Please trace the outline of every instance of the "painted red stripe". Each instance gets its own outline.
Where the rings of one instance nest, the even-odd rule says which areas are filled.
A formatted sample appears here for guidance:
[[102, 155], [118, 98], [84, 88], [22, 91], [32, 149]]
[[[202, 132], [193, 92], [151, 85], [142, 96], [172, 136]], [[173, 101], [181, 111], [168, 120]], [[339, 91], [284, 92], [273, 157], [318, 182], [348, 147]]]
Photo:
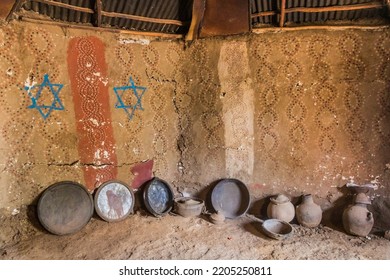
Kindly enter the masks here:
[[96, 37], [73, 38], [69, 44], [67, 57], [68, 69], [73, 97], [74, 106], [78, 137], [78, 149], [81, 163], [83, 164], [84, 177], [86, 186], [91, 191], [106, 181], [117, 178], [117, 156], [115, 150], [115, 142], [112, 125], [110, 109], [107, 74], [107, 65], [105, 61], [105, 51], [104, 44]]

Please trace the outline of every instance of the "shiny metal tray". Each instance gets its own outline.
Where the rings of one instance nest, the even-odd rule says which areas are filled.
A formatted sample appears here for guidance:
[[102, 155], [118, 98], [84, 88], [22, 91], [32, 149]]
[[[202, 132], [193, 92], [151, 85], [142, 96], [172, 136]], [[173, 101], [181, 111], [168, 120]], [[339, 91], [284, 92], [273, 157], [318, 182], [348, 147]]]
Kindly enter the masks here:
[[143, 192], [143, 197], [144, 203], [148, 211], [153, 215], [157, 217], [165, 215], [171, 211], [173, 207], [174, 201], [174, 197], [173, 192], [171, 188], [168, 183], [156, 177], [146, 183]]
[[120, 181], [115, 180], [111, 180], [102, 184], [97, 190], [94, 197], [95, 209], [97, 214], [104, 220], [108, 222], [116, 222], [124, 220], [128, 216], [133, 213], [133, 209], [135, 200], [133, 191], [129, 186], [124, 183]]

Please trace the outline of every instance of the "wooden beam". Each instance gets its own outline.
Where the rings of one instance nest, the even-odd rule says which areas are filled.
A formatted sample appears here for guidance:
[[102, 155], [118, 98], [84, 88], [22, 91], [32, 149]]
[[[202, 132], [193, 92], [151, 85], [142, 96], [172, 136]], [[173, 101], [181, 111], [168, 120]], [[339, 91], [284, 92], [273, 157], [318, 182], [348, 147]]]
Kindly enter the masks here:
[[281, 0], [281, 6], [280, 19], [279, 26], [282, 27], [284, 26], [285, 19], [286, 7], [286, 0]]
[[99, 28], [101, 26], [102, 18], [102, 0], [96, 0], [96, 14], [97, 18], [96, 20], [96, 24]]
[[251, 14], [251, 18], [261, 17], [270, 16], [276, 15], [278, 13], [275, 11], [263, 11], [265, 12], [254, 13], [256, 14]]
[[55, 6], [68, 9], [86, 13], [94, 14], [95, 12], [93, 9], [81, 7], [76, 6], [59, 2], [57, 2], [50, 0], [28, 0], [32, 2], [37, 2], [53, 6]]
[[[340, 6], [316, 7], [312, 8], [306, 7], [301, 7], [289, 8], [285, 10], [285, 13], [299, 12], [310, 13], [326, 12], [341, 11], [347, 11], [358, 10], [367, 9], [382, 8], [386, 5], [381, 1], [376, 1], [374, 2], [367, 3], [361, 4], [359, 4]], [[284, 1], [286, 0], [281, 0]]]
[[185, 38], [187, 42], [188, 41], [191, 41], [196, 39], [199, 37], [199, 33], [201, 25], [201, 23], [203, 20], [206, 4], [206, 0], [194, 0], [193, 4], [192, 13], [192, 18], [190, 27], [188, 32]]
[[22, 6], [28, 1], [26, 0], [17, 0], [14, 4], [10, 12], [6, 18], [7, 23], [9, 21], [13, 18], [13, 14], [18, 11], [19, 11]]
[[307, 26], [285, 27], [282, 28], [278, 27], [274, 27], [254, 28], [253, 27], [252, 32], [256, 34], [271, 33], [277, 33], [287, 31], [291, 31], [314, 30], [324, 30], [329, 31], [352, 30], [382, 30], [389, 29], [390, 31], [390, 26], [388, 25], [361, 25], [339, 26], [321, 25], [318, 25], [314, 26]]
[[61, 22], [56, 21], [39, 19], [31, 18], [25, 16], [21, 16], [21, 20], [27, 22], [38, 24], [51, 25], [63, 27], [68, 28], [80, 29], [101, 32], [110, 32], [114, 33], [134, 35], [141, 36], [146, 36], [163, 38], [176, 39], [182, 39], [184, 35], [178, 34], [171, 34], [154, 32], [150, 32], [136, 31], [119, 29], [89, 26], [76, 24], [72, 24]]
[[[343, 11], [348, 11], [365, 9], [382, 8], [387, 6], [380, 1], [378, 1], [369, 3], [341, 6], [316, 7], [312, 8], [305, 7], [285, 8], [285, 4], [286, 0], [282, 0], [281, 6], [281, 10], [280, 14], [282, 19], [283, 9], [285, 14], [294, 12], [315, 13], [320, 12]], [[270, 16], [278, 14], [276, 11], [267, 11], [251, 14], [251, 18]], [[385, 0], [389, 9], [390, 9], [390, 0]]]
[[141, 16], [125, 14], [121, 13], [111, 12], [101, 11], [102, 16], [111, 17], [115, 18], [115, 17], [119, 18], [123, 18], [133, 20], [162, 24], [168, 24], [180, 26], [184, 26], [188, 25], [188, 23], [182, 21], [169, 19], [165, 19], [153, 18]]

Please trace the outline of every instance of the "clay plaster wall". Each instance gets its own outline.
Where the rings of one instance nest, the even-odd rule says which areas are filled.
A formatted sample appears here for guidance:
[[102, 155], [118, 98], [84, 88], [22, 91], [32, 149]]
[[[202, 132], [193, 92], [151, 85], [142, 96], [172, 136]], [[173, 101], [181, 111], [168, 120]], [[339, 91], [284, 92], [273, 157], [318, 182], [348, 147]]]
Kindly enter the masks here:
[[0, 85], [1, 127], [0, 146], [2, 154], [0, 161], [1, 170], [0, 181], [0, 208], [9, 213], [17, 213], [20, 206], [35, 203], [40, 193], [52, 183], [64, 180], [80, 182], [92, 191], [103, 182], [112, 179], [122, 180], [137, 189], [152, 173], [173, 182], [178, 174], [177, 164], [179, 157], [176, 144], [178, 115], [172, 102], [176, 84], [173, 79], [182, 55], [181, 46], [176, 42], [151, 42], [143, 38], [133, 39], [110, 33], [105, 34], [18, 23], [0, 28], [0, 64], [1, 72]]
[[[200, 40], [188, 46], [178, 41], [153, 41], [129, 36], [97, 33], [21, 24], [14, 24], [0, 28], [0, 108], [0, 148], [3, 155], [0, 159], [0, 208], [9, 213], [23, 205], [31, 204], [49, 184], [62, 180], [70, 180], [82, 183], [92, 190], [102, 182], [111, 178], [119, 179], [137, 188], [142, 176], [147, 177], [150, 171], [172, 184], [176, 191], [194, 194], [203, 190], [212, 182], [222, 177], [235, 177], [246, 183], [255, 199], [279, 192], [295, 196], [309, 192], [331, 205], [341, 194], [338, 188], [351, 180], [357, 183], [380, 182], [376, 194], [386, 203], [389, 194], [390, 132], [390, 29], [329, 31], [304, 31], [262, 34], [221, 39]], [[58, 94], [60, 102], [56, 102], [45, 120], [28, 95], [28, 88], [43, 83], [46, 73], [51, 83], [62, 87]], [[47, 90], [38, 104], [51, 103], [53, 95]], [[132, 86], [137, 86], [138, 99]]]

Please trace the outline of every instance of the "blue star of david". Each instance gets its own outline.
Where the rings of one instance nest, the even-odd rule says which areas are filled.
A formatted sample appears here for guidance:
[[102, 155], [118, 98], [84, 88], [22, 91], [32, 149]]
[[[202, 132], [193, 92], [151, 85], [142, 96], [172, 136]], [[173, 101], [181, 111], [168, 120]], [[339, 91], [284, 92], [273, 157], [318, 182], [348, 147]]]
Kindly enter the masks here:
[[[42, 83], [30, 87], [26, 86], [24, 88], [27, 92], [29, 97], [31, 98], [32, 104], [26, 108], [31, 109], [37, 109], [45, 121], [48, 118], [53, 110], [64, 110], [64, 106], [58, 96], [64, 84], [55, 84], [51, 83], [49, 79], [48, 74], [44, 74], [44, 78]], [[39, 106], [38, 102], [45, 87], [48, 87], [53, 96], [53, 102], [49, 105], [44, 104]], [[35, 96], [33, 92], [36, 88], [37, 90]]]
[[[146, 87], [138, 86], [136, 86], [132, 78], [130, 77], [129, 81], [129, 85], [118, 87], [114, 87], [114, 91], [118, 99], [115, 105], [115, 108], [122, 109], [124, 109], [130, 120], [131, 120], [135, 112], [135, 110], [139, 109], [140, 110], [144, 110], [142, 106], [141, 100], [146, 90]], [[137, 99], [136, 103], [134, 105], [130, 104], [125, 104], [123, 100], [123, 96], [128, 90], [129, 92], [134, 94], [134, 95]]]

